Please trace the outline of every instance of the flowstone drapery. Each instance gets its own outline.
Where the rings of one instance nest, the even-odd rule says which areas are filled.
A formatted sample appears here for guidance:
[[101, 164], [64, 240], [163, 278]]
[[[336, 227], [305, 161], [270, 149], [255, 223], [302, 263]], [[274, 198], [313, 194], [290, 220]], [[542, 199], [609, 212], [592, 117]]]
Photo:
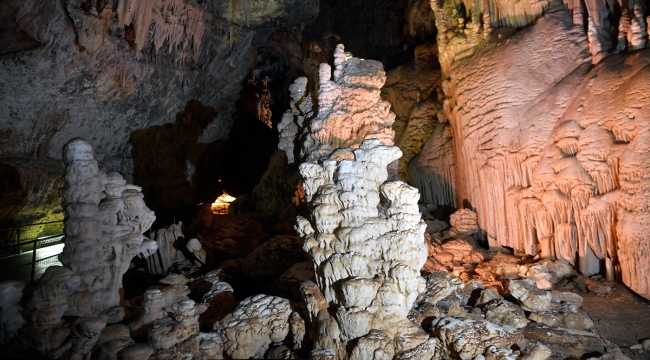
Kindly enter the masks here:
[[[369, 335], [371, 330], [380, 331], [391, 341], [388, 345], [374, 341], [360, 341], [357, 346], [389, 346], [396, 354], [413, 349], [428, 340], [429, 336], [407, 319], [407, 314], [420, 292], [424, 290], [425, 282], [418, 272], [427, 259], [427, 248], [424, 241], [425, 222], [421, 221], [417, 203], [419, 196], [418, 190], [400, 181], [385, 182], [388, 177], [387, 165], [400, 157], [402, 152], [396, 147], [381, 145], [380, 140], [365, 140], [357, 150], [340, 149], [328, 159], [320, 162], [307, 162], [300, 165], [307, 200], [311, 207], [312, 219], [298, 218], [297, 230], [305, 239], [304, 247], [314, 262], [317, 283], [303, 283], [301, 291], [309, 312], [309, 320], [318, 333], [314, 346], [316, 350], [332, 349], [342, 359], [350, 357], [345, 345], [351, 340]], [[364, 354], [368, 349], [356, 349], [352, 354]]]

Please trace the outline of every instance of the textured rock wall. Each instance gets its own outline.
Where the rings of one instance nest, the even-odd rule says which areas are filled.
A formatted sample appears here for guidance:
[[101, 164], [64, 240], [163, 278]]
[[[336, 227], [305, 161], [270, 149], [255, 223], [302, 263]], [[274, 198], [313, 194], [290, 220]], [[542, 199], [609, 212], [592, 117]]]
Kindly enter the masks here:
[[[492, 246], [508, 246], [522, 253], [560, 258], [578, 266], [585, 275], [606, 272], [611, 279], [616, 274], [633, 290], [646, 297], [650, 296], [650, 280], [647, 276], [648, 239], [641, 231], [647, 221], [646, 197], [643, 192], [645, 174], [645, 108], [649, 102], [643, 91], [649, 84], [645, 69], [648, 55], [645, 51], [608, 56], [610, 45], [594, 51], [611, 28], [604, 19], [601, 4], [587, 4], [589, 26], [586, 31], [576, 14], [581, 11], [578, 4], [568, 11], [556, 2], [544, 8], [546, 13], [530, 27], [519, 31], [489, 27], [490, 22], [473, 17], [467, 25], [462, 15], [445, 13], [445, 8], [432, 4], [439, 22], [439, 48], [444, 80], [442, 86], [445, 96], [440, 120], [449, 122], [448, 132], [435, 134], [426, 144], [421, 157], [442, 160], [441, 153], [453, 148], [453, 166], [441, 167], [437, 176], [453, 184], [457, 204], [476, 209], [482, 234]], [[634, 50], [644, 41], [627, 34], [618, 43], [627, 42], [620, 51]], [[444, 187], [431, 190], [440, 199], [450, 192]], [[642, 14], [641, 6], [633, 2], [629, 5], [632, 13]], [[496, 25], [493, 12], [482, 14], [492, 16], [491, 24]], [[601, 21], [594, 31], [593, 22]]]
[[[416, 185], [420, 190], [428, 187], [424, 184], [426, 180], [422, 175], [408, 171], [408, 165], [422, 152], [422, 148], [435, 130], [439, 123], [437, 114], [441, 106], [438, 93], [441, 77], [437, 56], [437, 47], [433, 42], [415, 47], [415, 59], [388, 72], [386, 82], [382, 89], [382, 98], [390, 103], [396, 118], [393, 128], [395, 132], [395, 145], [399, 147], [404, 154], [399, 160], [399, 173], [401, 179]], [[423, 192], [423, 201], [436, 204], [440, 203]]]
[[[312, 19], [318, 12], [318, 1], [281, 0], [270, 3], [264, 1], [226, 2], [144, 0], [94, 1], [71, 0], [47, 2], [12, 0], [0, 4], [0, 109], [0, 162], [18, 170], [23, 185], [33, 171], [22, 171], [35, 162], [47, 167], [51, 159], [60, 160], [59, 149], [71, 138], [83, 136], [93, 144], [99, 163], [108, 171], [118, 171], [130, 182], [141, 183], [154, 209], [179, 208], [213, 200], [222, 191], [197, 193], [199, 187], [215, 187], [197, 180], [207, 177], [216, 178], [214, 163], [218, 163], [219, 144], [212, 143], [228, 138], [237, 99], [244, 79], [253, 65], [257, 48], [267, 43], [277, 29], [293, 26]], [[34, 201], [45, 203], [58, 195], [50, 188], [58, 175], [52, 177], [48, 177], [24, 187], [28, 204], [21, 209], [0, 214], [0, 223], [43, 221], [57, 218], [27, 207]], [[191, 101], [213, 109], [214, 115], [197, 131], [181, 132], [173, 141], [162, 142], [166, 125], [170, 125]], [[152, 158], [151, 151], [172, 152], [173, 161], [152, 163], [142, 159], [143, 155]], [[134, 182], [134, 172], [140, 177]], [[248, 15], [249, 22], [241, 20]]]

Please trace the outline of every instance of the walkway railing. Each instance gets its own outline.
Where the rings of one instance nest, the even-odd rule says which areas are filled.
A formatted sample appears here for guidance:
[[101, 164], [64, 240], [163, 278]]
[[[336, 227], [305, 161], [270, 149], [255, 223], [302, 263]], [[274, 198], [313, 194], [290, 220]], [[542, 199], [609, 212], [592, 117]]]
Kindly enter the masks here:
[[31, 227], [49, 225], [61, 223], [64, 221], [54, 221], [52, 222], [37, 223], [22, 225], [0, 229], [0, 280], [5, 280], [9, 279], [16, 280], [27, 281], [27, 277], [31, 283], [40, 276], [47, 267], [59, 263], [56, 257], [61, 252], [63, 245], [63, 239], [64, 235], [61, 230], [54, 234], [42, 237], [32, 238], [24, 238], [23, 230]]

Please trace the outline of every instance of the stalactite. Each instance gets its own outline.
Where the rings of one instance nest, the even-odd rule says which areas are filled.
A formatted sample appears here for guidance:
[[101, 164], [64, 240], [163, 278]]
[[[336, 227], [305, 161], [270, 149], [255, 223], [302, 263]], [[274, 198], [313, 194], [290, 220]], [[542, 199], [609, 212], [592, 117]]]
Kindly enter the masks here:
[[628, 34], [628, 40], [630, 45], [630, 49], [635, 50], [645, 48], [647, 40], [646, 25], [643, 10], [641, 4], [636, 0], [631, 0], [634, 4], [632, 10], [632, 14], [630, 24], [630, 31]]
[[616, 218], [614, 205], [607, 201], [605, 197], [594, 197], [590, 199], [590, 205], [580, 212], [581, 228], [581, 232], [596, 256], [601, 259], [608, 257], [616, 260], [615, 233]]
[[617, 52], [625, 51], [627, 49], [628, 41], [628, 33], [630, 30], [630, 16], [627, 8], [623, 8], [622, 11], [621, 17], [619, 21], [619, 25], [616, 49]]
[[457, 208], [454, 184], [454, 174], [455, 168], [453, 158], [449, 155], [452, 151], [452, 130], [449, 124], [438, 124], [433, 134], [425, 144], [420, 155], [416, 156], [411, 162], [408, 168], [408, 179], [414, 186], [421, 190], [421, 200], [427, 203], [438, 205], [449, 205]]
[[177, 63], [185, 64], [190, 58], [197, 63], [201, 52], [202, 39], [206, 29], [203, 19], [203, 10], [183, 0], [173, 0], [169, 1], [157, 0], [119, 0], [117, 10], [118, 26], [123, 27], [133, 23], [135, 34], [135, 50], [141, 53], [151, 33], [149, 40], [154, 45], [155, 53], [159, 52], [163, 45], [167, 43], [167, 53], [175, 54]]

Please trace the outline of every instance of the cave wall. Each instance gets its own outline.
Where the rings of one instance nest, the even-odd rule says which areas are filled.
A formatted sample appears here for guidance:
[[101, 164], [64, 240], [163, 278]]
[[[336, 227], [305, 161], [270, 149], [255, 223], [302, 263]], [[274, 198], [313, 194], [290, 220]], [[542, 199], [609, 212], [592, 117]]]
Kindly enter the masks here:
[[[448, 3], [432, 4], [437, 19], [439, 56], [443, 75], [442, 88], [444, 95], [438, 126], [418, 157], [408, 165], [423, 174], [428, 167], [435, 170], [429, 180], [417, 185], [431, 192], [435, 198], [448, 201], [451, 188], [457, 205], [477, 210], [483, 236], [492, 247], [507, 246], [519, 253], [567, 260], [584, 274], [604, 274], [611, 279], [616, 277], [641, 296], [650, 297], [647, 261], [650, 241], [644, 230], [648, 224], [647, 194], [647, 119], [649, 81], [647, 68], [650, 52], [638, 48], [638, 44], [646, 42], [632, 36], [619, 38], [605, 46], [603, 39], [612, 39], [612, 29], [618, 29], [643, 38], [637, 29], [612, 26], [614, 11], [600, 3], [584, 9], [577, 5], [554, 2], [521, 9], [507, 7], [509, 1], [488, 1], [479, 9], [469, 4], [468, 13], [449, 8]], [[629, 2], [629, 12], [646, 23], [638, 4]], [[585, 23], [602, 19], [597, 27]], [[612, 15], [605, 25], [603, 13]]]
[[[256, 49], [270, 39], [277, 28], [288, 28], [313, 18], [318, 13], [318, 1], [182, 1], [138, 0], [98, 1], [62, 0], [41, 2], [14, 0], [0, 3], [1, 32], [0, 41], [0, 156], [18, 159], [25, 157], [38, 168], [45, 168], [51, 159], [60, 160], [63, 143], [81, 135], [92, 143], [101, 166], [110, 171], [120, 171], [131, 182], [134, 172], [162, 177], [167, 173], [134, 168], [132, 136], [142, 130], [174, 123], [189, 101], [195, 100], [215, 111], [214, 119], [196, 136], [189, 137], [181, 152], [192, 153], [185, 158], [196, 166], [196, 159], [216, 158], [214, 154], [194, 154], [196, 148], [215, 149], [213, 143], [227, 139], [243, 80], [251, 70]], [[179, 138], [166, 143], [154, 138], [140, 141], [155, 146], [164, 154], [179, 147]], [[28, 195], [42, 199], [56, 195], [56, 191]], [[154, 149], [146, 149], [147, 156], [153, 156]], [[141, 180], [146, 183], [159, 181], [154, 178]], [[185, 186], [192, 186], [191, 175]]]

